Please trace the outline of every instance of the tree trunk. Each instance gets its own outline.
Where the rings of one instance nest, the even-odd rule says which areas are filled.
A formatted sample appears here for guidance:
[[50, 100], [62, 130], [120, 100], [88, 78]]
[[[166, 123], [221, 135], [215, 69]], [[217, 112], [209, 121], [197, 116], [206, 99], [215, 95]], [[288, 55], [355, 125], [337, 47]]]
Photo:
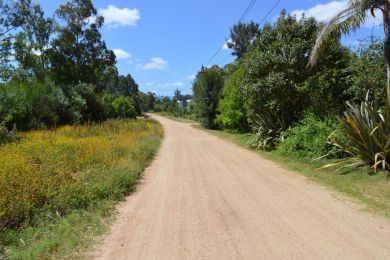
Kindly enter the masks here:
[[383, 14], [384, 28], [385, 36], [384, 49], [384, 53], [386, 61], [387, 67], [387, 102], [390, 106], [390, 0], [386, 0]]

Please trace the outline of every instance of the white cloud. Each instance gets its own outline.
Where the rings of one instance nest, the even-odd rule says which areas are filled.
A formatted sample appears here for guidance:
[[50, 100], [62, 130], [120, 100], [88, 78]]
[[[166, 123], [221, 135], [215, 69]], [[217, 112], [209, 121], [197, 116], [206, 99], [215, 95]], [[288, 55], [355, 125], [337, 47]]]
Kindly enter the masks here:
[[148, 82], [147, 83], [146, 81], [145, 86], [150, 87], [155, 85], [155, 82], [151, 81]]
[[194, 80], [196, 78], [196, 74], [191, 74], [193, 75], [189, 75], [187, 78], [186, 76], [186, 80]]
[[163, 70], [167, 68], [168, 64], [168, 62], [162, 58], [160, 57], [152, 57], [149, 62], [145, 64], [139, 64], [137, 65], [137, 69], [144, 70]]
[[112, 5], [109, 5], [107, 8], [103, 9], [99, 9], [98, 14], [104, 17], [105, 23], [109, 28], [115, 28], [123, 26], [136, 26], [136, 25], [138, 21], [141, 17], [140, 15], [140, 11], [137, 9], [122, 8], [122, 9]]
[[323, 22], [327, 22], [335, 15], [347, 7], [347, 1], [331, 1], [331, 2], [323, 4], [319, 4], [312, 7], [306, 10], [295, 10], [291, 12], [292, 15], [296, 15], [299, 19], [304, 13], [306, 17], [313, 17], [317, 19], [318, 21]]
[[161, 87], [167, 88], [172, 87], [183, 87], [184, 85], [184, 83], [180, 81], [176, 81], [178, 82], [173, 82], [169, 83], [161, 84]]
[[222, 49], [227, 50], [229, 50], [228, 43], [232, 43], [232, 39], [228, 39], [224, 44], [222, 47]]
[[122, 49], [113, 49], [114, 54], [115, 52], [116, 57], [118, 60], [122, 60], [131, 59], [132, 55], [124, 50]]
[[[291, 14], [296, 15], [299, 19], [304, 13], [306, 17], [313, 17], [317, 20], [321, 22], [327, 22], [338, 13], [347, 7], [349, 1], [345, 0], [341, 0], [337, 1], [331, 1], [327, 3], [323, 4], [319, 4], [312, 7], [306, 10], [301, 9], [292, 11]], [[375, 12], [375, 18], [369, 13], [365, 23], [364, 23], [363, 27], [369, 27], [367, 28], [375, 27], [379, 26], [382, 22], [382, 16], [380, 12]]]

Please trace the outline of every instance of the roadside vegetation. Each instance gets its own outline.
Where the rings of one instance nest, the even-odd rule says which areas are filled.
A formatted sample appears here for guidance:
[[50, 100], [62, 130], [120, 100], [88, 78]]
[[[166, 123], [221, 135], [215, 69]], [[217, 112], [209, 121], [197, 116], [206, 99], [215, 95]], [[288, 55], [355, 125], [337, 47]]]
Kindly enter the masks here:
[[[364, 19], [370, 1], [350, 1], [351, 19], [338, 21], [338, 17], [331, 21], [331, 25], [324, 26], [312, 18], [292, 16], [283, 11], [275, 23], [266, 23], [262, 28], [254, 22], [237, 24], [232, 27], [229, 45], [237, 59], [232, 63], [220, 69], [217, 65], [207, 68], [202, 66], [194, 82], [193, 113], [202, 126], [208, 129], [217, 129], [233, 132], [254, 134], [249, 143], [252, 148], [265, 151], [276, 151], [281, 155], [297, 158], [314, 159], [335, 159], [329, 163], [324, 163], [324, 167], [335, 167], [336, 170], [345, 167], [368, 167], [374, 171], [389, 170], [390, 160], [390, 134], [389, 102], [386, 96], [387, 75], [386, 70], [385, 41], [374, 36], [361, 40], [358, 47], [350, 48], [340, 44], [341, 32], [347, 32], [349, 28], [356, 28]], [[372, 8], [383, 8], [380, 4]]]
[[0, 259], [47, 259], [70, 258], [91, 241], [92, 237], [103, 232], [114, 205], [132, 190], [144, 169], [150, 162], [157, 150], [162, 137], [162, 128], [157, 122], [140, 117], [145, 113], [153, 109], [157, 98], [155, 94], [140, 92], [137, 84], [131, 75], [120, 75], [116, 66], [116, 57], [114, 51], [107, 48], [100, 31], [104, 23], [104, 18], [99, 16], [91, 0], [70, 0], [60, 5], [52, 16], [46, 15], [38, 2], [30, 0], [0, 0]]
[[47, 16], [39, 4], [30, 0], [12, 1], [0, 1], [0, 124], [2, 129], [7, 128], [8, 132], [0, 131], [0, 142], [7, 140], [10, 132], [23, 131], [34, 129], [49, 129], [64, 125], [74, 125], [92, 122], [101, 122], [109, 118], [133, 118], [152, 109], [156, 98], [154, 94], [140, 92], [138, 85], [130, 74], [126, 75], [119, 75], [116, 65], [116, 57], [114, 51], [108, 49], [102, 37], [100, 30], [104, 23], [103, 17], [97, 16], [97, 11], [90, 0], [71, 0], [59, 6], [53, 16]]
[[[39, 131], [23, 132], [21, 142], [7, 144], [0, 147], [0, 245], [1, 255], [19, 259], [52, 259], [59, 255], [63, 257], [73, 252], [73, 247], [88, 239], [87, 234], [95, 233], [103, 228], [104, 222], [115, 202], [122, 199], [134, 186], [145, 168], [150, 162], [156, 152], [162, 137], [162, 127], [156, 122], [149, 119], [139, 119], [135, 120], [110, 120], [100, 124], [77, 126], [65, 126], [52, 131]], [[87, 220], [92, 219], [92, 224]]]
[[[364, 202], [371, 208], [379, 209], [384, 215], [390, 216], [389, 193], [390, 145], [390, 92], [388, 68], [390, 67], [389, 50], [390, 42], [388, 18], [386, 12], [390, 7], [388, 1], [374, 1], [350, 0], [347, 8], [334, 17], [329, 24], [321, 24], [313, 18], [292, 16], [282, 11], [276, 22], [260, 25], [255, 22], [239, 23], [232, 26], [228, 46], [236, 57], [235, 61], [222, 68], [216, 65], [209, 67], [201, 67], [194, 81], [192, 114], [203, 127], [225, 137], [232, 138], [245, 146], [261, 151], [261, 155], [280, 162], [286, 167], [301, 172], [312, 179], [331, 186]], [[370, 12], [377, 10], [384, 12], [385, 39], [373, 36], [360, 40], [358, 46], [342, 46], [341, 41], [342, 34], [352, 31], [362, 25]]]

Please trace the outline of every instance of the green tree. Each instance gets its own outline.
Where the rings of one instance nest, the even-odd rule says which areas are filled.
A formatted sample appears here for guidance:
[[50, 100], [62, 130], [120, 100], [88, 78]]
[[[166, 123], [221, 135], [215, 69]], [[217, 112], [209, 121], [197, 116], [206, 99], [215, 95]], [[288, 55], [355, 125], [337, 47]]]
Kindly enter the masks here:
[[12, 49], [12, 44], [14, 36], [16, 29], [24, 23], [24, 16], [20, 13], [20, 9], [17, 6], [17, 2], [13, 1], [0, 0], [0, 79], [4, 80], [8, 80], [12, 75], [13, 67], [10, 61], [13, 60]]
[[244, 55], [254, 43], [257, 36], [258, 37], [260, 33], [259, 24], [252, 21], [248, 23], [244, 23], [240, 22], [234, 25], [230, 30], [230, 41], [227, 41], [228, 48], [233, 49], [233, 54], [239, 58], [243, 57]]
[[112, 103], [112, 106], [118, 118], [136, 118], [136, 116], [137, 114], [131, 99], [127, 97], [121, 96], [117, 97]]
[[383, 99], [386, 95], [386, 89], [382, 86], [385, 86], [387, 78], [386, 71], [386, 62], [383, 53], [383, 41], [374, 36], [372, 36], [364, 40], [360, 41], [359, 45], [356, 51], [356, 57], [352, 59], [351, 68], [351, 83], [348, 91], [351, 97], [350, 101], [359, 102], [369, 92], [371, 100], [376, 104], [383, 104]]
[[313, 67], [319, 60], [318, 58], [323, 49], [324, 45], [326, 45], [328, 39], [334, 34], [344, 33], [345, 34], [349, 33], [351, 30], [354, 31], [362, 25], [370, 14], [375, 15], [375, 11], [378, 10], [383, 14], [383, 23], [385, 36], [384, 45], [384, 55], [387, 67], [387, 103], [390, 104], [390, 0], [349, 0], [346, 8], [337, 14], [327, 23], [319, 34], [311, 53], [310, 63]]
[[217, 110], [219, 101], [224, 83], [224, 70], [215, 65], [214, 67], [208, 68], [202, 67], [198, 73], [193, 85], [193, 97], [194, 111], [196, 116], [204, 127], [211, 129], [217, 128], [215, 121], [217, 114]]
[[178, 101], [183, 101], [183, 96], [180, 90], [178, 89], [176, 89], [174, 93], [173, 100], [177, 102]]
[[129, 74], [125, 76], [120, 76], [119, 75], [117, 84], [114, 88], [114, 92], [119, 95], [129, 96], [133, 97], [139, 94], [139, 87], [138, 85], [130, 74]]
[[142, 113], [143, 112], [149, 112], [154, 110], [156, 105], [157, 99], [156, 94], [150, 92], [146, 93], [140, 92], [139, 95], [139, 99]]
[[53, 40], [51, 52], [52, 72], [53, 80], [59, 84], [76, 84], [80, 82], [96, 85], [99, 78], [104, 72], [106, 68], [115, 64], [115, 55], [112, 51], [107, 49], [105, 42], [101, 39], [101, 35], [99, 31], [104, 21], [103, 17], [97, 16], [93, 22], [90, 22], [92, 18], [96, 16], [97, 12], [90, 0], [70, 0], [69, 2], [59, 7], [56, 12], [57, 16], [63, 21], [56, 29], [58, 37]]
[[220, 100], [218, 109], [220, 113], [217, 117], [216, 121], [220, 127], [224, 129], [235, 130], [245, 132], [249, 130], [249, 126], [247, 120], [247, 115], [242, 93], [242, 86], [245, 73], [242, 65], [238, 62], [237, 64], [228, 65], [227, 69], [227, 74], [222, 92], [222, 96]]
[[18, 12], [23, 18], [23, 23], [20, 27], [21, 30], [16, 34], [14, 43], [15, 57], [16, 61], [18, 62], [19, 68], [24, 70], [31, 74], [40, 82], [44, 82], [47, 78], [49, 66], [49, 59], [48, 54], [50, 38], [54, 30], [54, 26], [55, 22], [53, 18], [46, 18], [42, 9], [39, 4], [34, 4], [29, 0], [21, 0], [15, 5]]
[[[341, 46], [338, 38], [332, 38], [331, 43], [324, 53], [324, 57], [315, 69], [307, 69], [308, 55], [314, 44], [320, 25], [312, 18], [304, 18], [300, 19], [282, 12], [275, 25], [266, 24], [253, 49], [244, 57], [242, 62], [245, 72], [242, 93], [248, 113], [250, 123], [254, 123], [257, 119], [257, 115], [274, 115], [287, 127], [296, 121], [300, 119], [302, 112], [321, 99], [321, 90], [315, 87], [332, 88], [342, 88], [348, 85], [343, 83], [338, 86], [348, 76], [338, 70], [348, 66], [348, 59], [343, 61], [348, 54], [346, 49]], [[321, 77], [321, 85], [314, 84]], [[336, 98], [338, 92], [334, 90]], [[327, 75], [322, 74], [327, 71]]]

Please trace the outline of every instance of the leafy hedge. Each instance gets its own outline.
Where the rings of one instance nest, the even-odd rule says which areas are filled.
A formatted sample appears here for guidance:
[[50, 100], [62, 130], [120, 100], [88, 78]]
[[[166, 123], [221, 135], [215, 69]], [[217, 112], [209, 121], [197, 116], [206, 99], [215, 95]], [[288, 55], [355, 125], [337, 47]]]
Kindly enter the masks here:
[[301, 121], [291, 128], [282, 133], [283, 140], [277, 147], [277, 153], [288, 156], [307, 158], [317, 158], [332, 152], [336, 149], [331, 145], [328, 142], [328, 138], [340, 125], [334, 117], [328, 117], [321, 119], [311, 114], [307, 114]]

